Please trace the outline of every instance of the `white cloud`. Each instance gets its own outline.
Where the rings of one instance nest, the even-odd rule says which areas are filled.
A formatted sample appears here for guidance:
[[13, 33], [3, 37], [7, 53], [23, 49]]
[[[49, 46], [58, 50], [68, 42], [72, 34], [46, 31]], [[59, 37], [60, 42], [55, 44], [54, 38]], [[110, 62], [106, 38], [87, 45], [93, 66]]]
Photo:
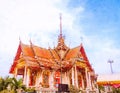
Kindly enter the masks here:
[[[109, 72], [109, 66], [106, 65], [110, 65], [105, 61], [108, 61], [109, 57], [111, 57], [111, 59], [115, 60], [114, 65], [114, 67], [118, 67], [119, 62], [120, 60], [119, 56], [120, 54], [120, 50], [116, 48], [115, 49], [114, 43], [107, 39], [101, 39], [100, 40], [98, 36], [91, 37], [93, 36], [87, 36], [84, 34], [84, 30], [78, 22], [77, 20], [81, 17], [81, 13], [85, 10], [83, 6], [76, 7], [70, 10], [69, 9], [68, 4], [69, 0], [64, 1], [60, 0], [51, 0], [53, 1], [45, 0], [15, 0], [2, 0], [4, 1], [0, 1], [0, 48], [0, 57], [4, 63], [2, 66], [1, 64], [1, 69], [4, 69], [3, 73], [0, 73], [0, 75], [7, 74], [8, 74], [9, 67], [12, 62], [16, 52], [19, 41], [19, 37], [20, 37], [22, 42], [25, 43], [29, 44], [30, 37], [33, 43], [42, 47], [47, 47], [50, 45], [52, 48], [57, 42], [57, 37], [59, 33], [59, 13], [62, 13], [63, 33], [66, 37], [66, 42], [68, 46], [71, 42], [70, 46], [73, 47], [80, 45], [81, 41], [81, 37], [83, 37], [83, 43], [86, 50], [87, 55], [94, 67], [97, 72], [104, 72], [104, 70], [106, 70], [105, 72]], [[5, 64], [9, 64], [5, 68]]]
[[119, 57], [120, 55], [120, 49], [116, 48], [116, 47], [113, 40], [110, 40], [105, 37], [102, 39], [98, 37], [91, 37], [86, 39], [90, 39], [85, 42], [85, 46], [87, 49], [88, 56], [90, 61], [93, 66], [93, 67], [96, 71], [96, 73], [110, 73], [110, 63], [109, 65], [108, 60], [112, 60], [115, 62], [111, 65], [113, 65], [113, 71], [116, 73], [120, 72], [119, 68], [118, 70], [118, 65], [120, 65], [119, 63], [120, 59]]
[[[63, 29], [70, 32], [71, 34], [67, 34], [70, 35], [74, 32], [73, 36], [74, 35], [79, 36], [76, 32], [80, 30], [76, 30], [76, 31], [73, 29], [75, 25], [74, 23], [75, 17], [75, 13], [74, 11], [74, 15], [67, 10], [68, 8], [66, 7], [67, 3], [67, 1], [65, 2], [61, 2], [61, 0], [55, 0], [51, 1], [47, 0], [34, 0], [36, 1], [29, 0], [23, 1], [25, 0], [21, 0], [13, 1], [15, 0], [8, 1], [10, 0], [3, 0], [5, 1], [0, 1], [0, 36], [0, 42], [2, 42], [0, 45], [0, 50], [2, 59], [4, 59], [0, 61], [5, 61], [5, 64], [7, 64], [7, 68], [5, 68], [5, 65], [1, 65], [1, 67], [5, 72], [3, 70], [3, 72], [5, 75], [9, 72], [6, 72], [9, 68], [8, 67], [13, 60], [14, 57], [16, 52], [19, 41], [19, 36], [23, 43], [25, 43], [29, 44], [30, 37], [33, 42], [33, 43], [38, 44], [42, 47], [48, 47], [48, 45], [52, 45], [53, 48], [53, 43], [57, 44], [55, 43], [58, 42], [52, 39], [56, 39], [57, 41], [57, 36], [59, 33], [59, 13], [62, 13], [63, 17]], [[10, 56], [10, 59], [5, 59], [9, 57], [7, 56]], [[64, 33], [66, 33], [65, 30]]]

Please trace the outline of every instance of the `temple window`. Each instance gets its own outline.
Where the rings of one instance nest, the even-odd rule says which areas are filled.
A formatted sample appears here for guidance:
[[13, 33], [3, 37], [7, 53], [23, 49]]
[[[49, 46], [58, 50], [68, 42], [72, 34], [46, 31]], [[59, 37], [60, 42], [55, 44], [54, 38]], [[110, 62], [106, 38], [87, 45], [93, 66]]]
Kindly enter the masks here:
[[48, 88], [49, 86], [49, 71], [44, 71], [43, 74], [43, 80], [42, 87]]

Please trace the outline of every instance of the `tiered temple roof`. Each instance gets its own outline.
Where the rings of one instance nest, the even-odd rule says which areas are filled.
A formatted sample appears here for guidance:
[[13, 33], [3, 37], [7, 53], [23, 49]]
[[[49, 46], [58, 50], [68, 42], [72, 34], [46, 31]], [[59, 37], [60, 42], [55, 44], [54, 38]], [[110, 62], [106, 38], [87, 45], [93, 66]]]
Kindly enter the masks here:
[[28, 45], [24, 44], [20, 41], [16, 55], [14, 59], [14, 61], [11, 67], [9, 72], [13, 74], [15, 72], [15, 68], [18, 68], [18, 70], [17, 74], [23, 74], [24, 70], [23, 68], [26, 66], [32, 69], [45, 69], [56, 70], [60, 70], [64, 71], [68, 70], [75, 64], [76, 64], [78, 68], [88, 68], [88, 70], [92, 72], [93, 70], [86, 55], [83, 45], [81, 44], [78, 46], [74, 48], [71, 48], [66, 45], [64, 41], [64, 36], [62, 34], [61, 17], [60, 18], [60, 33], [58, 37], [58, 43], [56, 47], [52, 49], [50, 48], [46, 49], [35, 45], [30, 41], [30, 44]]
[[[53, 48], [54, 49], [48, 48], [48, 49], [40, 47], [35, 45], [30, 42], [30, 45], [28, 45], [24, 44], [20, 41], [18, 49], [14, 60], [13, 64], [10, 69], [10, 73], [14, 73], [14, 71], [15, 67], [20, 68], [18, 72], [18, 74], [22, 74], [23, 71], [22, 71], [25, 65], [26, 65], [31, 68], [33, 69], [37, 69], [42, 68], [40, 69], [47, 68], [53, 70], [60, 70], [62, 68], [63, 71], [69, 70], [75, 63], [73, 63], [77, 60], [77, 66], [81, 68], [85, 67], [89, 68], [90, 71], [94, 71], [93, 70], [90, 64], [85, 52], [82, 44], [80, 44], [80, 46], [74, 48], [70, 48], [65, 45], [64, 41], [64, 37], [60, 34], [58, 38], [58, 43], [57, 47]], [[74, 59], [75, 61], [73, 61]]]

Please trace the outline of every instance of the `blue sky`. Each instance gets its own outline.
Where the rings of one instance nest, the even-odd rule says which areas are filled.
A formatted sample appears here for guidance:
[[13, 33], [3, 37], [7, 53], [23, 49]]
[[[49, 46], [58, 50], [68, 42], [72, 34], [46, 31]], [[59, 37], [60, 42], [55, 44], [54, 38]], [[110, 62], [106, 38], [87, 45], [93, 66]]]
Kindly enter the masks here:
[[0, 76], [4, 76], [8, 75], [10, 67], [12, 63], [16, 53], [19, 42], [19, 36], [23, 43], [28, 44], [30, 39], [32, 40], [33, 44], [43, 47], [48, 48], [49, 45], [52, 49], [57, 43], [57, 39], [59, 32], [59, 13], [62, 13], [62, 23], [63, 33], [65, 37], [66, 44], [72, 48], [73, 47], [79, 46], [81, 42], [82, 42], [89, 60], [97, 75], [98, 74], [106, 73], [106, 74], [110, 73], [110, 65], [108, 62], [109, 59], [115, 61], [112, 65], [114, 74], [115, 73], [120, 73], [120, 68], [119, 70], [120, 62], [120, 41], [119, 37], [120, 33], [120, 0], [51, 0], [53, 1], [47, 0], [0, 0], [0, 61], [1, 63], [0, 68], [1, 68], [0, 72]]

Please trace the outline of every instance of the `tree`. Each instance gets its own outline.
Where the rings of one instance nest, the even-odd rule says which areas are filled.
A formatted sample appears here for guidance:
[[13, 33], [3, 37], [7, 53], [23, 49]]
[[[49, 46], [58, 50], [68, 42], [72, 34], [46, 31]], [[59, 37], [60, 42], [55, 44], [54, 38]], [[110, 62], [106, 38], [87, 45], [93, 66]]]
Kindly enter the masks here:
[[11, 85], [10, 85], [12, 90], [13, 88], [15, 91], [15, 93], [17, 93], [17, 90], [21, 89], [25, 90], [26, 88], [24, 84], [23, 86], [22, 79], [18, 79], [18, 81], [16, 78], [12, 78]]
[[0, 93], [4, 93], [4, 91], [10, 91], [8, 92], [13, 91], [15, 92], [13, 93], [17, 93], [17, 90], [21, 90], [19, 89], [25, 90], [26, 88], [24, 84], [23, 86], [22, 79], [18, 79], [17, 81], [17, 79], [13, 77], [14, 78], [11, 78], [8, 76], [4, 78], [1, 77], [0, 80]]
[[7, 77], [3, 78], [1, 76], [0, 81], [0, 91], [7, 89], [10, 83], [11, 83], [11, 80], [8, 75]]

